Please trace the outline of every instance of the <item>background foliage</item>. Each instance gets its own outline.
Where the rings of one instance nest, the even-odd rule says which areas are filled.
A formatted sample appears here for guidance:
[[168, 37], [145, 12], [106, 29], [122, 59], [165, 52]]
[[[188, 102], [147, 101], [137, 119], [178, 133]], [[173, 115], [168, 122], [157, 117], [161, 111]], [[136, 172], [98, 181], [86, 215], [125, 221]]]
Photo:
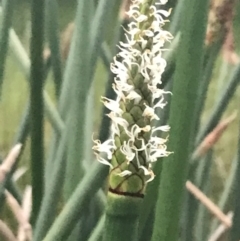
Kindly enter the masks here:
[[[85, 15], [85, 31], [91, 41], [86, 51], [100, 55], [91, 60], [85, 59], [87, 67], [91, 70], [93, 81], [91, 86], [91, 77], [87, 76], [83, 82], [78, 81], [79, 76], [74, 76], [79, 61], [83, 62], [84, 56], [68, 55], [69, 43], [72, 39], [71, 34], [73, 28], [69, 24], [76, 20], [80, 26], [79, 13], [76, 0], [58, 0], [52, 8], [52, 19], [45, 13], [45, 24], [44, 61], [51, 55], [50, 47], [54, 55], [49, 63], [45, 67], [46, 79], [44, 88], [50, 99], [48, 103], [52, 103], [52, 108], [47, 107], [44, 116], [44, 150], [45, 168], [46, 206], [41, 210], [43, 221], [48, 215], [49, 208], [57, 199], [56, 213], [52, 212], [52, 219], [46, 227], [37, 224], [34, 234], [34, 240], [42, 240], [51, 224], [62, 210], [64, 210], [51, 230], [62, 224], [64, 219], [76, 212], [75, 216], [62, 229], [61, 240], [69, 235], [71, 240], [99, 240], [99, 236], [103, 222], [101, 216], [105, 206], [105, 184], [102, 180], [107, 174], [107, 170], [96, 164], [91, 151], [92, 143], [92, 132], [103, 138], [107, 137], [109, 124], [104, 118], [100, 96], [114, 94], [109, 91], [109, 82], [113, 77], [109, 69], [109, 63], [117, 50], [115, 46], [119, 38], [123, 38], [120, 25], [125, 25], [128, 20], [123, 13], [118, 17], [121, 1], [117, 1], [108, 6], [109, 16], [94, 15], [97, 4], [101, 5], [101, 0], [93, 1]], [[240, 175], [238, 168], [239, 164], [239, 105], [240, 91], [238, 85], [240, 78], [239, 68], [240, 40], [240, 1], [215, 0], [215, 4], [224, 5], [220, 16], [228, 16], [215, 25], [214, 10], [209, 6], [207, 15], [214, 16], [208, 20], [207, 34], [212, 31], [216, 36], [216, 41], [212, 41], [211, 35], [206, 35], [206, 47], [204, 53], [203, 71], [199, 77], [201, 81], [206, 83], [198, 88], [199, 117], [194, 124], [196, 129], [191, 150], [192, 156], [189, 161], [190, 165], [188, 179], [198, 187], [226, 214], [236, 208], [234, 198], [239, 196], [240, 190], [235, 181], [235, 177]], [[28, 104], [29, 96], [29, 85], [26, 80], [29, 76], [28, 60], [24, 62], [24, 52], [17, 56], [14, 43], [9, 40], [9, 46], [3, 71], [0, 75], [3, 80], [0, 105], [0, 153], [2, 159], [6, 156], [21, 132], [20, 124]], [[181, 228], [179, 240], [210, 240], [209, 237], [224, 220], [211, 214], [206, 206], [201, 204], [190, 194], [185, 191], [180, 224]], [[8, 26], [15, 30], [26, 52], [30, 57], [31, 27], [31, 1], [18, 0], [11, 3], [12, 19]], [[8, 182], [8, 189], [16, 198], [21, 196], [27, 185], [31, 185], [33, 172], [31, 168], [30, 139], [29, 134], [17, 167], [26, 172], [16, 181]], [[149, 185], [149, 197], [148, 191], [145, 199], [147, 204], [152, 203], [143, 213], [140, 219], [140, 232], [144, 234], [141, 240], [151, 240], [152, 227], [148, 226], [153, 220], [153, 212], [156, 200], [151, 200], [151, 186], [158, 190], [158, 182]], [[84, 113], [73, 111], [68, 112], [68, 107], [75, 105], [78, 110], [82, 95], [74, 102], [79, 93], [75, 93], [70, 104], [67, 99], [71, 95], [67, 88], [70, 79], [76, 79], [76, 88], [81, 84], [86, 92], [83, 105], [85, 109]], [[167, 8], [173, 7], [172, 19], [168, 26], [177, 40], [177, 24], [181, 18], [184, 0], [169, 1]], [[0, 198], [0, 219], [5, 221], [16, 235], [19, 225], [9, 206]], [[66, 157], [66, 148], [68, 157], [73, 160], [70, 167], [78, 175], [76, 179], [71, 179], [72, 172], [66, 179], [65, 164], [60, 161]], [[85, 117], [82, 123], [81, 142], [75, 131], [79, 123], [67, 119], [75, 119]], [[224, 28], [221, 21], [228, 27], [228, 39], [231, 32], [235, 39], [229, 43], [221, 35]], [[170, 82], [174, 73], [174, 67], [167, 69], [166, 80]], [[168, 57], [170, 67], [180, 51], [176, 47], [173, 57]], [[82, 150], [80, 161], [75, 157], [80, 155], [71, 150], [73, 146]], [[61, 98], [58, 93], [61, 84], [66, 91], [65, 98]], [[57, 240], [53, 230], [45, 240]], [[222, 240], [231, 240], [229, 232], [225, 232]], [[1, 63], [5, 61], [4, 52], [1, 52], [1, 34], [0, 45]], [[52, 169], [58, 170], [54, 185]], [[205, 140], [203, 147], [199, 144], [209, 133], [213, 134]], [[197, 45], [195, 36], [191, 35], [193, 47]], [[76, 220], [77, 226], [72, 233], [71, 226]], [[71, 195], [76, 186], [78, 190], [75, 196]], [[232, 82], [234, 83], [225, 96], [224, 94], [228, 89]], [[65, 183], [63, 191], [58, 187]], [[165, 123], [169, 121], [165, 112]], [[74, 70], [73, 65], [73, 60], [77, 63]], [[234, 3], [234, 8], [229, 7], [230, 3]], [[220, 122], [230, 117], [226, 123]], [[55, 37], [53, 29], [58, 30]], [[76, 202], [80, 203], [75, 211]], [[228, 18], [233, 13], [234, 19]], [[11, 18], [11, 10], [7, 17]], [[174, 43], [168, 48], [173, 49]], [[66, 143], [72, 143], [69, 148]], [[6, 0], [3, 4], [12, 1]], [[93, 196], [90, 203], [87, 201]], [[215, 110], [219, 107], [217, 115]], [[170, 84], [165, 88], [171, 88]], [[91, 183], [90, 187], [85, 183]], [[213, 27], [209, 29], [211, 23]]]

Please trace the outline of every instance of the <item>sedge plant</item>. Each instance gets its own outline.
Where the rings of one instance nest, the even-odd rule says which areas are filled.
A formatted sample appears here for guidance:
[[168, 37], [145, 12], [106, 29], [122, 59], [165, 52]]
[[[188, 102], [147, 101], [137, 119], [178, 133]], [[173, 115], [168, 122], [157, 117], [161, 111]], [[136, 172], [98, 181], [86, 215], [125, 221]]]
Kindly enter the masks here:
[[[230, 115], [228, 110], [239, 109], [239, 104], [236, 99], [240, 77], [240, 66], [238, 60], [239, 45], [236, 37], [240, 20], [240, 5], [237, 0], [130, 0], [81, 0], [75, 1], [31, 0], [31, 5], [22, 1], [4, 0], [0, 9], [0, 163], [0, 240], [15, 241], [197, 241], [239, 241], [239, 166], [238, 121], [232, 121], [228, 128], [224, 127], [217, 133], [225, 115]], [[23, 5], [31, 14], [30, 46], [22, 40], [21, 32], [16, 27], [16, 17], [23, 8], [18, 8]], [[22, 147], [18, 156], [11, 165], [6, 167], [6, 155], [16, 144]], [[26, 101], [27, 91], [31, 94], [22, 116], [18, 116], [19, 103]], [[21, 82], [23, 78], [27, 80], [28, 88], [24, 89]], [[18, 128], [12, 128], [17, 119], [21, 120]], [[10, 147], [8, 137], [15, 136]], [[232, 66], [228, 71], [220, 69], [225, 66]], [[69, 27], [60, 34], [66, 22]], [[216, 91], [215, 84], [220, 88], [221, 92]], [[21, 192], [32, 188], [32, 192]], [[231, 167], [228, 160], [233, 160]], [[232, 24], [235, 11], [236, 18]], [[228, 232], [229, 238], [224, 238]]]
[[[166, 150], [166, 139], [157, 136], [158, 131], [168, 132], [169, 126], [153, 126], [153, 120], [160, 120], [156, 113], [156, 108], [163, 108], [167, 104], [164, 99], [165, 91], [156, 87], [161, 81], [161, 76], [166, 66], [166, 61], [162, 57], [164, 43], [171, 40], [172, 36], [169, 32], [161, 29], [165, 22], [164, 18], [169, 16], [169, 12], [165, 10], [157, 10], [152, 0], [135, 0], [131, 6], [128, 14], [133, 20], [128, 26], [126, 31], [127, 39], [126, 43], [120, 41], [120, 51], [111, 66], [112, 72], [116, 75], [113, 88], [117, 96], [116, 100], [112, 100], [102, 96], [102, 101], [106, 107], [110, 110], [108, 117], [112, 120], [111, 129], [111, 137], [106, 141], [102, 143], [98, 140], [95, 140], [94, 150], [97, 160], [102, 163], [110, 166], [109, 183], [103, 240], [124, 240], [137, 240], [138, 220], [141, 206], [147, 183], [153, 180], [154, 176], [152, 169], [152, 165], [156, 162], [159, 157], [167, 156], [171, 153]], [[156, 4], [163, 5], [166, 1], [161, 1]]]

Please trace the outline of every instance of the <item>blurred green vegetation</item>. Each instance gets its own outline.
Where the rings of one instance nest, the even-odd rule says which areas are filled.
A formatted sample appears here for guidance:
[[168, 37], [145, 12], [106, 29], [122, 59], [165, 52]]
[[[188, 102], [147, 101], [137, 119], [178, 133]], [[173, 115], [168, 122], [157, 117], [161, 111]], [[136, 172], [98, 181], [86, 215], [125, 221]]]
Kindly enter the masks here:
[[[23, 75], [9, 53], [6, 64], [5, 75], [3, 86], [3, 94], [0, 103], [0, 152], [1, 156], [5, 156], [9, 150], [11, 148], [16, 130], [29, 97], [28, 84]], [[213, 182], [211, 188], [211, 197], [217, 202], [225, 181], [228, 175], [231, 163], [235, 155], [235, 150], [237, 149], [238, 129], [238, 125], [240, 117], [240, 113], [238, 111], [236, 120], [230, 125], [214, 148], [214, 162], [212, 170], [212, 174]], [[220, 54], [213, 76], [208, 93], [202, 120], [203, 125], [213, 110], [212, 108], [217, 99], [218, 93], [224, 89], [229, 77], [230, 71], [233, 67], [224, 60]], [[30, 19], [30, 0], [17, 0], [14, 12], [13, 27], [20, 38], [26, 49], [29, 53]], [[107, 78], [107, 72], [101, 60], [99, 60], [95, 75], [94, 86], [95, 93], [94, 96], [94, 110], [92, 110], [95, 118], [94, 122], [95, 130], [97, 130], [100, 121], [102, 104], [99, 100], [101, 95], [103, 95]], [[60, 31], [62, 32], [73, 19], [75, 15], [76, 5], [76, 0], [59, 0]], [[234, 24], [235, 43], [238, 54], [240, 53], [240, 0], [236, 10], [239, 14], [235, 17]], [[239, 110], [240, 92], [240, 88], [238, 88], [223, 117], [224, 118], [231, 115], [235, 110]], [[54, 99], [54, 89], [51, 72], [46, 83], [46, 88], [51, 97]], [[45, 132], [45, 143], [47, 150], [50, 143], [51, 127], [46, 119]], [[26, 154], [30, 151], [28, 144], [24, 155], [21, 161], [20, 165], [29, 166], [29, 155]], [[20, 181], [21, 187], [25, 186], [26, 183], [29, 183], [29, 171]], [[113, 33], [114, 28], [113, 24], [109, 24], [109, 36]], [[217, 81], [222, 74], [226, 74], [222, 81]], [[224, 73], [222, 69], [224, 65], [228, 65]]]
[[[0, 102], [0, 121], [2, 128], [0, 128], [0, 152], [1, 156], [5, 156], [7, 154], [13, 143], [15, 132], [28, 101], [29, 95], [29, 86], [23, 74], [12, 57], [9, 50], [6, 64], [2, 98]], [[30, 30], [30, 0], [15, 1], [16, 6], [14, 12], [13, 27], [23, 44], [27, 52], [29, 53]], [[95, 116], [94, 125], [97, 131], [100, 120], [102, 105], [100, 101], [100, 96], [105, 92], [105, 84], [107, 80], [107, 70], [103, 65], [101, 60], [99, 59], [95, 75], [94, 86], [95, 91], [94, 98], [94, 118]], [[62, 34], [70, 22], [72, 22], [75, 15], [76, 5], [76, 1], [72, 0], [68, 1], [60, 0], [59, 3], [60, 34]], [[45, 88], [52, 98], [54, 100], [54, 85], [52, 79], [52, 73], [50, 72], [47, 79]], [[45, 139], [46, 151], [50, 143], [51, 127], [47, 120], [45, 122]], [[28, 142], [20, 165], [29, 166], [29, 142]], [[30, 174], [29, 172], [20, 179], [20, 186], [24, 187], [26, 183], [29, 183]], [[110, 28], [114, 31], [114, 25]]]
[[[0, 128], [0, 152], [3, 156], [7, 153], [11, 146], [15, 132], [28, 99], [28, 85], [23, 75], [9, 53], [7, 61], [3, 88], [4, 88], [2, 99], [0, 103], [0, 121], [2, 128]], [[220, 140], [215, 146], [215, 160], [221, 159], [224, 165], [223, 167], [227, 174], [234, 155], [234, 150], [236, 150], [238, 121], [236, 119], [229, 127]], [[19, 0], [15, 2], [16, 6], [14, 12], [13, 27], [29, 53], [30, 16], [30, 0]], [[203, 124], [211, 112], [213, 104], [216, 100], [217, 93], [224, 89], [224, 85], [228, 80], [229, 75], [226, 75], [226, 77], [222, 83], [218, 83], [217, 80], [222, 71], [220, 71], [223, 60], [221, 55], [218, 60], [218, 64], [215, 68], [208, 95], [202, 120]], [[100, 96], [104, 93], [106, 78], [107, 80], [107, 72], [101, 61], [99, 59], [98, 67], [95, 76], [95, 101], [94, 106], [95, 126], [97, 131], [101, 109]], [[60, 31], [63, 32], [67, 25], [72, 21], [75, 14], [77, 0], [59, 0], [59, 7]], [[238, 105], [240, 96], [240, 90], [238, 89], [235, 94], [226, 111], [224, 117], [228, 116], [238, 109]], [[236, 16], [234, 23], [235, 27], [234, 30], [237, 50], [240, 52], [240, 36], [240, 27], [236, 27], [240, 25], [240, 16]], [[214, 178], [217, 180], [213, 188], [213, 196], [217, 198], [216, 194], [221, 190], [223, 183], [218, 171], [213, 171]], [[50, 74], [47, 81], [46, 88], [52, 97], [54, 97], [53, 82]], [[46, 133], [45, 137], [46, 141], [46, 146], [48, 146], [50, 140], [49, 135], [51, 127], [46, 120]], [[24, 165], [28, 165], [27, 155], [23, 157]], [[114, 31], [113, 26], [109, 26], [109, 35]], [[239, 3], [237, 8], [240, 8], [240, 1]], [[212, 169], [217, 170], [217, 166]], [[232, 68], [230, 64], [228, 68]], [[218, 165], [216, 160], [215, 165]]]

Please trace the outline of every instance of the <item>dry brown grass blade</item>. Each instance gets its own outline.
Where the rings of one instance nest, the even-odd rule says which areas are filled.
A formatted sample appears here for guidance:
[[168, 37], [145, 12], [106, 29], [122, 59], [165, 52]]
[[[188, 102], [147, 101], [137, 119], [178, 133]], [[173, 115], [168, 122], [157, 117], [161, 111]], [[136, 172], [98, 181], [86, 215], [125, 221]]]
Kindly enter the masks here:
[[240, 58], [236, 52], [235, 50], [234, 37], [233, 30], [233, 26], [231, 25], [228, 32], [222, 49], [223, 57], [225, 60], [231, 64], [236, 65], [239, 63], [240, 59]]
[[32, 228], [29, 222], [27, 217], [23, 211], [22, 207], [20, 206], [16, 200], [9, 192], [5, 190], [6, 201], [13, 213], [15, 217], [19, 224], [25, 232], [27, 239], [27, 240], [31, 241], [32, 237]]
[[208, 46], [216, 42], [219, 37], [221, 33], [224, 33], [226, 37], [232, 23], [233, 19], [233, 11], [236, 1], [237, 0], [220, 0], [222, 1], [216, 0], [212, 0], [209, 13], [208, 20], [207, 32], [205, 42]]
[[237, 115], [236, 111], [235, 113], [234, 113], [230, 116], [222, 121], [213, 129], [211, 133], [209, 133], [198, 147], [194, 153], [193, 155], [193, 159], [196, 159], [203, 156], [203, 155], [207, 153], [207, 151], [213, 147], [221, 137], [223, 133], [232, 122], [236, 119]]
[[191, 182], [189, 181], [186, 182], [186, 187], [189, 192], [195, 196], [195, 198], [199, 200], [214, 216], [224, 225], [229, 228], [230, 226], [231, 228], [232, 223], [231, 219], [220, 210], [218, 206], [211, 201], [208, 197]]
[[[32, 201], [32, 190], [31, 186], [27, 186], [25, 189], [23, 197], [22, 206], [22, 210], [24, 214], [27, 221], [31, 220], [30, 219], [30, 217], [32, 205], [31, 199]], [[24, 226], [20, 225], [19, 226], [18, 233], [17, 238], [18, 236], [18, 241], [25, 241], [27, 238], [26, 231], [25, 233]]]
[[122, 5], [120, 11], [120, 19], [127, 19], [130, 17], [125, 13], [128, 12], [131, 4], [131, 0], [123, 0]]
[[[224, 226], [226, 225], [220, 224], [213, 234], [210, 237], [208, 241], [218, 241], [221, 237], [228, 229], [228, 227]], [[227, 216], [231, 221], [233, 217], [233, 212], [229, 212], [227, 215]]]
[[0, 183], [4, 180], [6, 176], [11, 170], [11, 169], [15, 162], [20, 152], [22, 145], [23, 144], [16, 144], [11, 150], [8, 155], [0, 166]]
[[18, 241], [16, 237], [15, 237], [13, 233], [6, 223], [1, 220], [0, 221], [0, 232], [3, 237], [4, 237], [6, 241]]

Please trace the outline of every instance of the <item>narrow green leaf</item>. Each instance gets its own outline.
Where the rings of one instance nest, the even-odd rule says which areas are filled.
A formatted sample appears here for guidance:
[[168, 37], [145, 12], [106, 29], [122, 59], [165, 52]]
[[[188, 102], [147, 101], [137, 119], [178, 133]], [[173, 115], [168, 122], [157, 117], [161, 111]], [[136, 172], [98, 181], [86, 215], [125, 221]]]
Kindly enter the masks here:
[[8, 48], [9, 30], [11, 26], [12, 22], [14, 5], [15, 0], [3, 0], [2, 2], [2, 6], [3, 6], [1, 10], [2, 11], [0, 31], [0, 94], [1, 92], [3, 82], [5, 66]]
[[112, 53], [111, 53], [109, 48], [106, 42], [103, 42], [102, 46], [101, 47], [100, 56], [107, 70], [109, 70], [109, 68], [112, 56]]
[[94, 228], [92, 233], [88, 240], [89, 241], [101, 241], [102, 237], [103, 230], [105, 221], [105, 216], [103, 215], [99, 221], [96, 227]]
[[[182, 236], [184, 241], [192, 241], [194, 238], [193, 234], [194, 235], [196, 220], [197, 213], [199, 205], [199, 203], [196, 199], [191, 193], [187, 192], [186, 193], [186, 202], [183, 220], [182, 231]], [[212, 162], [212, 151], [209, 151], [207, 155], [203, 158], [198, 159], [199, 164], [197, 168], [195, 169], [191, 168], [190, 167], [188, 180], [192, 181], [199, 189], [203, 190], [204, 182], [210, 181], [209, 180], [209, 173]]]
[[152, 241], [173, 241], [177, 240], [178, 235], [179, 219], [182, 202], [184, 187], [187, 176], [188, 160], [192, 146], [192, 133], [194, 128], [196, 101], [197, 92], [199, 87], [199, 79], [202, 71], [203, 53], [203, 46], [205, 34], [208, 4], [207, 0], [200, 1], [196, 0], [185, 0], [185, 5], [188, 6], [184, 11], [181, 28], [182, 29], [180, 42], [178, 50], [178, 54], [176, 60], [176, 69], [174, 77], [173, 94], [170, 113], [170, 124], [171, 128], [168, 149], [175, 152], [163, 161], [163, 167], [159, 190]]
[[233, 218], [233, 222], [231, 230], [231, 236], [230, 240], [233, 241], [239, 241], [240, 239], [240, 228], [239, 230], [240, 222], [240, 184], [239, 186], [240, 180], [240, 127], [239, 129], [239, 134], [238, 145], [237, 162], [236, 173], [233, 188], [234, 198], [233, 209], [234, 214]]
[[92, 197], [95, 192], [99, 189], [106, 177], [109, 171], [107, 167], [103, 165], [96, 162], [92, 165], [91, 170], [88, 171], [82, 180], [78, 185], [74, 192], [53, 224], [50, 229], [43, 241], [54, 241], [59, 240], [57, 241], [65, 240], [71, 232], [76, 223], [79, 219], [79, 215], [83, 212], [89, 201]]
[[[222, 42], [223, 38], [221, 39], [208, 48], [205, 48], [204, 61], [204, 73], [200, 81], [200, 86], [198, 92], [196, 104], [196, 122], [194, 132], [194, 137], [198, 131], [200, 123], [201, 117], [205, 102], [208, 88], [210, 83], [215, 63], [219, 52], [222, 46]], [[187, 205], [186, 206], [186, 210], [184, 213], [183, 238], [184, 236], [183, 240], [188, 241], [192, 241], [193, 237], [194, 230], [194, 226], [195, 218], [197, 213], [197, 209], [198, 203], [194, 196], [187, 192], [186, 193], [187, 197], [186, 198]], [[203, 168], [203, 163], [206, 161], [201, 160], [200, 161], [198, 157], [196, 163], [190, 167], [189, 171], [189, 175], [188, 179], [194, 182], [198, 186], [200, 185], [200, 181], [196, 182], [194, 180], [196, 179], [196, 175], [202, 171], [198, 171]]]
[[33, 238], [33, 241], [39, 241], [43, 239], [46, 233], [52, 224], [53, 221], [56, 214], [56, 210], [57, 204], [59, 200], [59, 195], [62, 188], [65, 168], [65, 158], [64, 158], [66, 142], [67, 142], [67, 131], [65, 130], [61, 138], [60, 144], [59, 144], [56, 158], [58, 161], [58, 166], [57, 164], [51, 173], [51, 179], [48, 184], [49, 184], [49, 187], [45, 190], [45, 194], [43, 198], [41, 207], [37, 221], [35, 226], [35, 230]]
[[152, 209], [149, 215], [148, 214], [148, 218], [143, 230], [142, 231], [141, 235], [139, 235], [139, 241], [142, 241], [151, 240], [153, 229], [153, 225], [155, 217], [155, 209]]
[[169, 30], [174, 36], [179, 30], [180, 32], [180, 22], [182, 21], [180, 21], [182, 14], [182, 13], [184, 9], [184, 1], [180, 0], [181, 1], [177, 1], [177, 3], [174, 9], [174, 10], [171, 20]]
[[[87, 84], [88, 88], [87, 91], [89, 90], [92, 82], [99, 53], [100, 47], [103, 43], [104, 35], [106, 32], [106, 27], [111, 18], [111, 11], [114, 5], [116, 4], [120, 5], [120, 1], [116, 0], [108, 1], [110, 0], [99, 0], [99, 2], [92, 22], [90, 34], [91, 38], [90, 39], [90, 61], [89, 65], [91, 69], [89, 70], [90, 74], [89, 76], [89, 80]], [[68, 100], [69, 95], [71, 87], [71, 64], [75, 61], [74, 57], [74, 53], [71, 49], [73, 48], [72, 45], [74, 45], [74, 40], [73, 38], [65, 72], [64, 75], [64, 79], [63, 84], [62, 91], [59, 103], [59, 107], [61, 115], [64, 116], [69, 107]]]
[[88, 0], [80, 0], [78, 3], [77, 12], [75, 22], [75, 29], [69, 56], [69, 60], [71, 64], [66, 71], [71, 70], [68, 76], [71, 81], [71, 91], [67, 101], [70, 106], [68, 106], [68, 115], [73, 116], [69, 120], [67, 127], [69, 133], [68, 138], [66, 156], [67, 154], [66, 176], [64, 186], [64, 197], [66, 201], [72, 193], [81, 179], [83, 175], [82, 163], [84, 155], [84, 136], [85, 124], [86, 102], [90, 87], [88, 78], [90, 69], [89, 64], [90, 53], [89, 44], [90, 38], [89, 34], [90, 22], [89, 14], [92, 10], [92, 2]]
[[86, 118], [84, 134], [84, 158], [83, 158], [85, 163], [88, 167], [92, 164], [91, 162], [93, 158], [92, 147], [92, 136], [94, 132], [93, 128], [94, 122], [94, 111], [93, 113], [94, 107], [94, 94], [95, 90], [94, 85], [92, 85], [88, 96], [87, 99], [86, 111], [85, 114]]
[[[13, 53], [14, 58], [19, 66], [21, 70], [24, 74], [27, 80], [30, 80], [30, 60], [27, 54], [18, 37], [13, 29], [11, 29], [10, 32], [10, 40], [9, 45], [12, 55]], [[44, 97], [44, 103], [47, 116], [49, 118], [50, 122], [55, 129], [59, 131], [61, 130], [60, 125], [61, 127], [61, 122], [60, 116], [49, 96], [46, 91], [43, 91]], [[46, 72], [44, 75], [45, 79], [46, 77]]]
[[4, 181], [5, 182], [0, 183], [0, 208], [3, 207], [4, 196], [4, 192], [5, 188], [11, 188], [13, 191], [14, 189], [16, 190], [16, 195], [13, 195], [20, 204], [22, 200], [22, 197], [20, 193], [17, 188], [15, 189], [15, 185], [11, 179], [12, 175], [18, 164], [20, 160], [22, 152], [23, 152], [27, 137], [29, 133], [29, 119], [30, 109], [30, 105], [28, 104], [22, 116], [20, 124], [17, 131], [16, 135], [14, 139], [13, 146], [19, 143], [23, 143], [21, 144], [23, 145], [21, 149], [20, 154], [17, 158], [16, 162], [15, 162], [11, 172], [8, 173]]
[[216, 61], [217, 58], [222, 46], [223, 42], [223, 37], [221, 37], [217, 42], [213, 43], [213, 45], [205, 49], [205, 54], [204, 58], [205, 60], [204, 73], [202, 79], [201, 77], [201, 82], [197, 98], [196, 111], [197, 118], [196, 119], [197, 121], [196, 126], [195, 133], [197, 133], [199, 128], [201, 117], [204, 108], [205, 100], [206, 102], [208, 88], [211, 81], [211, 79]]
[[48, 39], [51, 52], [51, 61], [53, 69], [54, 79], [56, 94], [58, 96], [60, 95], [60, 91], [62, 82], [62, 65], [60, 49], [59, 38], [58, 14], [58, 4], [56, 0], [46, 0], [46, 27], [47, 37]]
[[43, 194], [43, 171], [44, 165], [43, 160], [44, 156], [43, 137], [43, 94], [44, 72], [43, 52], [44, 34], [44, 1], [32, 0], [32, 9], [31, 13], [32, 22], [31, 45], [31, 62], [30, 85], [30, 104], [31, 146], [31, 162], [32, 184], [32, 222], [35, 222], [39, 211]]
[[[225, 212], [229, 201], [233, 195], [233, 185], [236, 178], [237, 172], [238, 159], [237, 156], [235, 156], [231, 164], [231, 168], [229, 172], [229, 174], [225, 182], [222, 194], [221, 195], [218, 204], [217, 204], [219, 208]], [[215, 219], [214, 219], [212, 223], [210, 233], [213, 233], [216, 229], [219, 223], [219, 220]]]
[[238, 64], [233, 71], [229, 81], [227, 85], [220, 96], [221, 96], [220, 100], [216, 103], [213, 109], [212, 114], [206, 124], [200, 131], [197, 137], [196, 144], [198, 145], [209, 132], [215, 127], [229, 103], [230, 100], [234, 94], [240, 81], [240, 64]]
[[[197, 184], [203, 192], [207, 195], [209, 194], [211, 183], [211, 177], [210, 175], [212, 164], [213, 151], [211, 150], [207, 153], [206, 157], [199, 166], [196, 177], [196, 182]], [[210, 220], [208, 216], [210, 216], [209, 212], [208, 211], [205, 206], [200, 203], [198, 203], [198, 208], [196, 216], [196, 220], [195, 225], [191, 225], [194, 226], [194, 230], [195, 234], [194, 237], [196, 237], [196, 241], [199, 241], [206, 240], [206, 237], [209, 232], [209, 226]]]

